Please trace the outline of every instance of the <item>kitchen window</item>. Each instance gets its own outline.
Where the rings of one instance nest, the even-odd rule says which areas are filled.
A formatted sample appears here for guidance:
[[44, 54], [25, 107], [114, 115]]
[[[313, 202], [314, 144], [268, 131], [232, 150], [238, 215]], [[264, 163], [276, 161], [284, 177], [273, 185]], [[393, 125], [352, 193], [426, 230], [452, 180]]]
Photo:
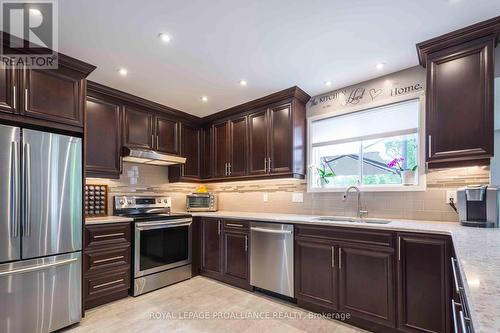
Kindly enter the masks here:
[[[366, 191], [412, 191], [425, 189], [424, 172], [425, 167], [421, 158], [421, 114], [421, 99], [413, 99], [407, 101], [349, 113], [324, 115], [309, 120], [309, 154], [308, 187], [309, 191], [334, 191], [345, 190], [347, 186], [355, 185]], [[402, 172], [404, 169], [411, 172]]]

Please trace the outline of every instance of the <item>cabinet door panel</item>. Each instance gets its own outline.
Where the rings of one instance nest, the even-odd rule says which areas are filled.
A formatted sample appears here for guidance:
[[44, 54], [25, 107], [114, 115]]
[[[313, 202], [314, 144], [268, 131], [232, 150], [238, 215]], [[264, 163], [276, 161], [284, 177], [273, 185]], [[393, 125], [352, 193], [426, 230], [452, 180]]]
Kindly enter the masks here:
[[202, 270], [215, 272], [218, 273], [221, 271], [221, 244], [220, 237], [222, 225], [221, 227], [221, 221], [209, 219], [203, 219], [202, 222], [202, 261], [201, 265]]
[[81, 77], [75, 77], [75, 75], [63, 67], [59, 69], [29, 70], [24, 70], [23, 101], [24, 105], [23, 114], [32, 117], [77, 126], [83, 127], [83, 114], [84, 92], [83, 81]]
[[247, 149], [248, 145], [247, 134], [248, 134], [247, 127], [247, 116], [235, 119], [229, 121], [230, 135], [230, 149], [229, 154], [230, 158], [229, 163], [230, 161], [230, 176], [243, 176], [247, 174]]
[[340, 293], [339, 302], [339, 310], [370, 321], [390, 326], [395, 328], [395, 303], [394, 298], [395, 294], [394, 267], [393, 263], [394, 257], [391, 249], [376, 249], [372, 247], [366, 247], [354, 246], [344, 244], [339, 248], [341, 259], [341, 264], [339, 270], [339, 289]]
[[252, 114], [248, 116], [249, 144], [249, 150], [248, 173], [251, 175], [259, 175], [267, 173], [268, 143], [268, 134], [269, 128], [268, 115], [266, 109]]
[[335, 267], [335, 250], [333, 244], [328, 244], [311, 241], [310, 240], [296, 239], [295, 244], [295, 263], [296, 267], [295, 272], [296, 276], [295, 283], [295, 297], [300, 300], [300, 299], [336, 310], [338, 305], [337, 296], [337, 271]]
[[158, 151], [173, 154], [179, 154], [178, 135], [178, 131], [179, 123], [175, 121], [157, 116], [156, 121], [156, 148]]
[[229, 140], [228, 133], [228, 122], [222, 122], [224, 123], [217, 124], [213, 126], [214, 144], [214, 157], [213, 161], [214, 165], [214, 175], [216, 178], [221, 177], [227, 177], [227, 163], [229, 162], [228, 153]]
[[86, 107], [86, 151], [86, 168], [87, 176], [96, 177], [115, 178], [119, 178], [121, 170], [121, 158], [120, 154], [121, 144], [121, 129], [120, 108], [118, 104], [91, 97], [88, 97]]
[[186, 157], [186, 163], [182, 165], [182, 176], [190, 178], [200, 178], [200, 129], [183, 123], [181, 126], [181, 155]]
[[291, 104], [286, 105], [270, 109], [270, 115], [271, 123], [269, 135], [270, 140], [269, 143], [269, 147], [270, 167], [268, 167], [272, 173], [290, 172], [292, 163], [292, 129], [291, 108]]
[[446, 239], [434, 237], [399, 234], [398, 238], [400, 255], [398, 262], [398, 302], [399, 316], [398, 329], [407, 332], [449, 332], [450, 326], [449, 320], [450, 312], [449, 306], [450, 295], [449, 288], [448, 247]]
[[223, 273], [228, 276], [240, 279], [244, 281], [248, 281], [248, 235], [243, 233], [224, 231], [224, 268]]
[[205, 179], [211, 178], [213, 175], [213, 165], [212, 161], [213, 141], [212, 129], [213, 128], [210, 127], [201, 129], [202, 135], [201, 139], [202, 143], [202, 150], [201, 154], [202, 164], [202, 178]]
[[438, 161], [463, 160], [488, 157], [493, 155], [493, 61], [493, 40], [467, 43], [459, 47], [428, 55], [428, 82], [427, 131], [428, 136], [427, 149], [427, 160], [432, 162]]
[[[5, 112], [12, 113], [16, 113], [19, 103], [17, 99], [18, 97], [13, 95], [20, 91], [17, 85], [17, 70], [10, 68], [5, 68], [5, 64], [2, 63], [0, 69], [0, 111]], [[13, 89], [15, 85], [16, 89]]]
[[153, 131], [152, 133], [153, 125], [153, 115], [147, 112], [126, 107], [125, 111], [124, 146], [148, 149], [153, 149]]

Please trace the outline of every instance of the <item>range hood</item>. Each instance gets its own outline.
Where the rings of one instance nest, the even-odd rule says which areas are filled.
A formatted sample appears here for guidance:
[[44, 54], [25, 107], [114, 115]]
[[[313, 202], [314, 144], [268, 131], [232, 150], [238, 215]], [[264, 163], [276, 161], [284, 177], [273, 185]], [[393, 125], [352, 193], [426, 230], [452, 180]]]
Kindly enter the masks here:
[[123, 161], [137, 163], [153, 165], [166, 166], [179, 164], [183, 164], [186, 162], [186, 158], [175, 155], [167, 154], [151, 150], [123, 147], [122, 152]]

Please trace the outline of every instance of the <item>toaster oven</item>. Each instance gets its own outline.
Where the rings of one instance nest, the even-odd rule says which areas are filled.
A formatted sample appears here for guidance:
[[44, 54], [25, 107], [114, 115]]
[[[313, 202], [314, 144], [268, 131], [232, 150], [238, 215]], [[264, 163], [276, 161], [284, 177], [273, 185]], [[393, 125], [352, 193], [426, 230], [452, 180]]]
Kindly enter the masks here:
[[187, 195], [186, 200], [186, 210], [189, 212], [212, 212], [217, 211], [217, 195], [210, 193], [193, 193]]

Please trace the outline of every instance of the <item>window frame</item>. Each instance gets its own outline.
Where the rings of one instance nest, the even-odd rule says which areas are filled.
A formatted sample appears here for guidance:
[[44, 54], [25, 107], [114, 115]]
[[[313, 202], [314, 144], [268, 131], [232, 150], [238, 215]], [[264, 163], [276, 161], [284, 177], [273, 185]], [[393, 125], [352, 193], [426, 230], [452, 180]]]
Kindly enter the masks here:
[[313, 172], [309, 166], [313, 163], [313, 146], [311, 138], [311, 134], [312, 122], [328, 118], [366, 111], [378, 108], [411, 101], [418, 100], [419, 114], [419, 121], [417, 130], [419, 147], [418, 152], [418, 184], [409, 186], [398, 184], [368, 185], [357, 185], [360, 190], [364, 192], [403, 192], [426, 191], [426, 175], [425, 171], [426, 167], [425, 158], [425, 92], [418, 92], [395, 98], [392, 98], [389, 103], [387, 100], [367, 105], [345, 107], [341, 109], [313, 116], [307, 118], [307, 170], [306, 174], [307, 186], [307, 192], [344, 192], [347, 187], [315, 187], [312, 180]]

